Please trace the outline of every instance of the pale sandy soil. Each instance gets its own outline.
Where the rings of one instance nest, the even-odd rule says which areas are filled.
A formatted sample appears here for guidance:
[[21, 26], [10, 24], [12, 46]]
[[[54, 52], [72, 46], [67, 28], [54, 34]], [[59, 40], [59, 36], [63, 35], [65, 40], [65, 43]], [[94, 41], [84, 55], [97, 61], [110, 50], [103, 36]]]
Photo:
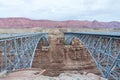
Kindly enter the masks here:
[[88, 73], [84, 72], [83, 74], [77, 73], [62, 73], [58, 76], [56, 77], [45, 76], [41, 74], [46, 70], [25, 70], [21, 71], [18, 71], [10, 73], [6, 75], [5, 73], [4, 76], [0, 78], [0, 80], [107, 80], [105, 79], [91, 73]]

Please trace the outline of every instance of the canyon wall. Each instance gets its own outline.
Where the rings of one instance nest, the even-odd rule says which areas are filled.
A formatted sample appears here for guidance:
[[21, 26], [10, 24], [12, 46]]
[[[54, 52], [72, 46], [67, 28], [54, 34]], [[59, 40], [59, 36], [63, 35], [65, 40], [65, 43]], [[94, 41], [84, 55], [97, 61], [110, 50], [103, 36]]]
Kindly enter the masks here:
[[42, 46], [42, 41], [39, 42], [34, 58], [33, 65], [32, 67], [35, 68], [39, 68], [46, 69], [46, 72], [43, 74], [51, 76], [56, 76], [63, 72], [72, 72], [76, 71], [80, 73], [87, 72], [96, 73], [94, 74], [99, 74], [99, 72], [96, 67], [96, 65], [95, 65], [93, 60], [92, 59], [84, 46], [84, 45], [81, 44], [78, 39], [73, 39], [72, 44], [73, 45], [64, 45], [64, 36], [63, 32], [67, 30], [62, 29], [64, 30], [58, 29], [58, 31], [51, 31], [51, 34], [49, 31], [49, 39], [50, 45], [48, 47], [44, 46]]

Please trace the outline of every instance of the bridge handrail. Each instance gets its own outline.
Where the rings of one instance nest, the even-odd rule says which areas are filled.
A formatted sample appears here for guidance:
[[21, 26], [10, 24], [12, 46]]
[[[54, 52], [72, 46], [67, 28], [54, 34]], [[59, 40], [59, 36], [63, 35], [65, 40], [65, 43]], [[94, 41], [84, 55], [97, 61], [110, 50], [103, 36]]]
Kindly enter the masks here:
[[64, 32], [64, 34], [78, 34], [91, 35], [96, 35], [103, 36], [116, 37], [120, 37], [120, 32]]
[[[19, 34], [19, 33], [18, 34], [2, 34], [0, 35], [0, 40], [11, 39], [13, 38], [29, 37], [29, 36], [38, 35], [38, 34], [44, 35], [44, 34], [47, 34], [47, 33], [40, 33], [40, 32], [36, 32], [36, 33], [24, 33], [24, 34]], [[5, 36], [2, 36], [2, 35], [5, 35]], [[2, 37], [1, 36], [2, 36]]]

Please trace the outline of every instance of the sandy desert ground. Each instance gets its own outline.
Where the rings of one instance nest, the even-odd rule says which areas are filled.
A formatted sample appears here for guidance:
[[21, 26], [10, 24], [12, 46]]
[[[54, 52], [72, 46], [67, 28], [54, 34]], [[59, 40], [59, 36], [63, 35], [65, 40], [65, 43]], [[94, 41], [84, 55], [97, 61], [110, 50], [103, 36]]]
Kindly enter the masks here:
[[4, 74], [4, 76], [1, 76], [0, 80], [107, 80], [91, 73], [88, 73], [84, 72], [83, 74], [77, 73], [61, 73], [59, 76], [55, 77], [51, 77], [42, 75], [42, 72], [43, 74], [45, 70], [34, 70], [30, 69], [32, 70], [24, 70], [23, 72], [23, 70], [10, 73], [11, 74]]

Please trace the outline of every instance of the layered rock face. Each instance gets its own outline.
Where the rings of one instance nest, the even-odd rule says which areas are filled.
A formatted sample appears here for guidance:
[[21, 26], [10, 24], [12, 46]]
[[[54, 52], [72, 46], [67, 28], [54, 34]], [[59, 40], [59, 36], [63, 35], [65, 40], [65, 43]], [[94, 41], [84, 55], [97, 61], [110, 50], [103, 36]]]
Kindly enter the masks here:
[[58, 76], [60, 73], [65, 72], [72, 72], [76, 71], [80, 73], [87, 72], [96, 73], [94, 74], [99, 74], [99, 73], [92, 59], [84, 46], [80, 43], [78, 39], [73, 39], [72, 44], [73, 45], [64, 45], [64, 38], [63, 38], [64, 36], [62, 32], [58, 32], [57, 34], [56, 32], [54, 33], [49, 34], [50, 37], [49, 38], [50, 45], [51, 46], [47, 47], [42, 46], [42, 41], [39, 42], [36, 52], [33, 63], [33, 68], [39, 68], [46, 69], [46, 72], [44, 72], [44, 75], [54, 76]]
[[59, 21], [45, 20], [34, 20], [26, 18], [0, 18], [0, 28], [26, 28], [41, 27], [56, 28], [66, 27], [68, 28], [73, 27], [82, 28], [80, 27], [85, 28], [120, 28], [120, 22], [115, 21], [109, 22], [100, 22], [95, 20], [93, 21], [86, 21], [88, 20], [84, 21], [74, 20], [63, 21]]

